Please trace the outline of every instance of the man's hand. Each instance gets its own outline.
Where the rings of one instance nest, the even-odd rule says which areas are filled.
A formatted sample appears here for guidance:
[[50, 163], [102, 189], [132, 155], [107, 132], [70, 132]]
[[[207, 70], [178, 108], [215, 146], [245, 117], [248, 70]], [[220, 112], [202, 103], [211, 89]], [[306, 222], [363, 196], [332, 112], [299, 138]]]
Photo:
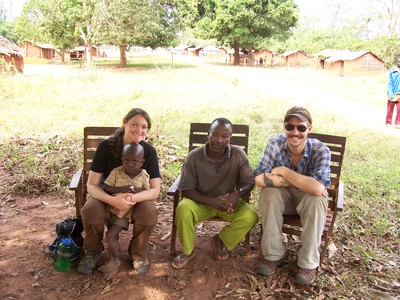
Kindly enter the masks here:
[[228, 201], [229, 199], [229, 195], [227, 192], [227, 194], [217, 197], [212, 201], [214, 207], [220, 211], [224, 211], [229, 213], [229, 212], [233, 211], [233, 209], [232, 204]]
[[271, 173], [264, 173], [264, 183], [266, 187], [289, 187], [290, 185], [290, 183], [283, 177], [279, 174], [277, 174], [277, 168], [274, 168]]
[[232, 205], [232, 209], [231, 211], [227, 211], [229, 212], [233, 211], [233, 210], [236, 206], [239, 200], [240, 196], [240, 195], [239, 191], [235, 191], [232, 193], [226, 195], [228, 195], [227, 200]]

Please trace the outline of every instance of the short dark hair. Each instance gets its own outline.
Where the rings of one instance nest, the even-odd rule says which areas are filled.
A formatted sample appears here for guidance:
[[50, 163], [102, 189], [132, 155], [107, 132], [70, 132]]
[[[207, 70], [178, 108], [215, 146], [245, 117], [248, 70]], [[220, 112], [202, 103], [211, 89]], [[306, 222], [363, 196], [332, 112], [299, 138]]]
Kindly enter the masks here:
[[216, 122], [220, 125], [230, 125], [232, 128], [233, 126], [232, 122], [228, 119], [223, 117], [221, 117], [214, 119], [211, 123], [211, 125], [215, 123]]
[[134, 156], [138, 156], [139, 154], [142, 156], [144, 156], [144, 150], [143, 146], [138, 143], [134, 142], [130, 142], [132, 143], [125, 144], [122, 149], [122, 156], [126, 155], [127, 153], [131, 154], [131, 152]]

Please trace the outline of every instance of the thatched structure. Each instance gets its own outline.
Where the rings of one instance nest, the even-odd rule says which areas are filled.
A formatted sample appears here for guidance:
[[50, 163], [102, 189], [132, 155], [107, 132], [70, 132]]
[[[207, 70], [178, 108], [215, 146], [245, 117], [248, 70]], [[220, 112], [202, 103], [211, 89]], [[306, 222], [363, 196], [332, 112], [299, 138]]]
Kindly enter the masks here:
[[314, 54], [314, 64], [316, 68], [321, 68], [333, 73], [341, 76], [348, 75], [364, 75], [369, 74], [373, 75], [377, 73], [380, 73], [385, 70], [384, 65], [384, 61], [376, 55], [369, 51], [358, 51], [342, 50], [326, 49]]
[[18, 71], [22, 73], [24, 68], [24, 53], [22, 49], [12, 42], [0, 35], [0, 68], [1, 72], [9, 72], [14, 73]]

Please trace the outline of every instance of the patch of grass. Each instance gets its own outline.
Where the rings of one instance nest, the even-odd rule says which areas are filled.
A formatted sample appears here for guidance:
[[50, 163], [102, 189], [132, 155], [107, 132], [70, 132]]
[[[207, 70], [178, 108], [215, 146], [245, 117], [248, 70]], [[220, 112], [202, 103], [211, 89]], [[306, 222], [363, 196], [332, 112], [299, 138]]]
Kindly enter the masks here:
[[50, 192], [65, 192], [74, 173], [82, 162], [79, 158], [81, 151], [80, 143], [75, 140], [55, 137], [49, 138], [41, 138], [37, 137], [27, 138], [15, 137], [0, 145], [0, 160], [2, 161], [1, 168], [8, 173], [3, 179], [7, 184], [0, 186], [0, 194], [5, 193], [13, 193], [25, 195], [39, 194]]

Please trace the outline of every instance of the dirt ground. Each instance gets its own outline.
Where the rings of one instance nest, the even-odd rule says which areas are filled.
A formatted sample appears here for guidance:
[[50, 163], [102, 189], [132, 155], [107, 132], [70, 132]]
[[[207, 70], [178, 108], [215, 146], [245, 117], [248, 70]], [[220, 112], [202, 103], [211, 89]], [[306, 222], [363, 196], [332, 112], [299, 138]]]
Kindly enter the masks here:
[[[50, 194], [39, 197], [10, 197], [1, 200], [0, 262], [1, 299], [64, 299], [68, 298], [91, 299], [211, 299], [219, 298], [228, 299], [261, 299], [259, 295], [264, 295], [264, 299], [299, 299], [319, 294], [320, 288], [316, 285], [307, 289], [295, 286], [293, 277], [295, 270], [294, 250], [292, 249], [286, 264], [270, 280], [254, 273], [254, 268], [261, 259], [259, 254], [257, 228], [254, 229], [252, 236], [251, 253], [245, 257], [243, 245], [239, 245], [232, 253], [228, 260], [221, 262], [214, 259], [210, 243], [210, 239], [224, 224], [213, 222], [204, 223], [197, 228], [196, 257], [184, 270], [175, 270], [170, 266], [171, 256], [169, 252], [172, 208], [172, 202], [167, 199], [157, 201], [159, 222], [151, 238], [149, 256], [151, 263], [150, 271], [144, 276], [129, 277], [128, 272], [131, 268], [131, 262], [127, 252], [130, 233], [122, 232], [120, 240], [120, 254], [122, 262], [119, 273], [108, 282], [97, 269], [89, 277], [76, 273], [77, 262], [72, 263], [70, 271], [65, 273], [54, 270], [54, 259], [50, 256], [47, 245], [55, 239], [55, 226], [57, 222], [74, 215], [73, 199]], [[99, 265], [107, 261], [107, 253], [103, 252]], [[322, 274], [330, 271], [328, 267], [320, 272]]]

